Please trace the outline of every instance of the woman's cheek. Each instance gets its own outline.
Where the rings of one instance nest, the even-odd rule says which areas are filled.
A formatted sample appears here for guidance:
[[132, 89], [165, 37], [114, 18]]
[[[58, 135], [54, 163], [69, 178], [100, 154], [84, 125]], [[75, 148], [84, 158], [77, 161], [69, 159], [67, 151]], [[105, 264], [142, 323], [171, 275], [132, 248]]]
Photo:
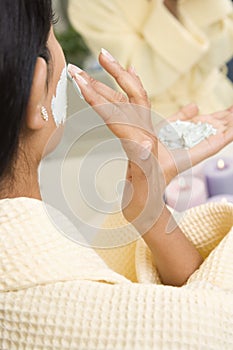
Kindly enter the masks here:
[[62, 71], [62, 72], [56, 88], [56, 92], [52, 99], [51, 104], [51, 109], [54, 120], [57, 127], [65, 123], [67, 115], [67, 67], [66, 65]]

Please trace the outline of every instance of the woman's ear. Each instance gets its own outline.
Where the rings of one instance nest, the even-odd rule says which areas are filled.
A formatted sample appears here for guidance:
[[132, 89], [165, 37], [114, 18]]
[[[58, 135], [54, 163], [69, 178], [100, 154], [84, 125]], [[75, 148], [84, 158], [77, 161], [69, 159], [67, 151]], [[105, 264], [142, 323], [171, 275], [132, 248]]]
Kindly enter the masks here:
[[46, 61], [42, 58], [38, 57], [35, 67], [32, 85], [30, 95], [26, 112], [26, 116], [25, 120], [26, 124], [26, 128], [33, 130], [37, 130], [41, 129], [44, 125], [45, 121], [42, 116], [41, 111], [42, 111], [43, 103], [46, 92], [47, 70], [47, 65]]

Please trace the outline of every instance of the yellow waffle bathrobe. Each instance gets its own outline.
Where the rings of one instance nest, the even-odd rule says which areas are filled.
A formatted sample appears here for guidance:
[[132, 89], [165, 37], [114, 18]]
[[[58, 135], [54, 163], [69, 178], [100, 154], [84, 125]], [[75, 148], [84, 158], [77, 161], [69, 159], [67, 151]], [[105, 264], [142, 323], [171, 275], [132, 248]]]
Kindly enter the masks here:
[[185, 104], [192, 102], [197, 103], [202, 113], [208, 113], [224, 109], [233, 104], [233, 89], [232, 84], [226, 77], [224, 66], [233, 54], [233, 13], [231, 0], [179, 0], [179, 20], [174, 17], [163, 4], [163, 0], [69, 0], [69, 17], [74, 28], [81, 33], [90, 48], [97, 57], [102, 47], [108, 49], [119, 61], [123, 66], [128, 67], [132, 64], [141, 78], [152, 102], [154, 109], [163, 115], [167, 116], [172, 114]]
[[[180, 288], [161, 285], [149, 251], [141, 239], [125, 247], [97, 252], [74, 243], [58, 232], [48, 219], [42, 203], [36, 200], [21, 198], [0, 201], [0, 350], [38, 350], [42, 349], [55, 350], [82, 350], [167, 349], [206, 349], [233, 350], [233, 206], [225, 204], [210, 204], [188, 211], [182, 222], [182, 228], [205, 258], [204, 263], [190, 278], [186, 285]], [[124, 219], [119, 214], [111, 225], [121, 225]]]

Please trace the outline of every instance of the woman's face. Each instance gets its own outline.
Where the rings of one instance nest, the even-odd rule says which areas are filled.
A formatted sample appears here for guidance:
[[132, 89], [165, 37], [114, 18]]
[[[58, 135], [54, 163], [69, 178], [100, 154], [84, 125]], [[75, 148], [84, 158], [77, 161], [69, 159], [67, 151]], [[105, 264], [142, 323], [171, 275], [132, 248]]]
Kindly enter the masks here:
[[45, 151], [45, 154], [53, 150], [59, 142], [61, 138], [63, 128], [59, 126], [61, 126], [64, 124], [66, 116], [67, 98], [67, 77], [66, 62], [63, 51], [54, 34], [53, 27], [51, 29], [48, 40], [48, 47], [50, 54], [50, 71], [48, 79], [48, 90], [46, 94], [45, 101], [45, 106], [48, 112], [49, 118], [46, 127], [47, 131], [46, 134], [47, 142], [53, 133], [56, 131], [54, 139]]
[[[66, 61], [64, 56], [63, 51], [54, 34], [53, 28], [51, 28], [51, 29], [48, 40], [48, 48], [50, 52], [51, 56], [51, 71], [52, 71], [49, 78], [49, 82], [48, 99], [51, 100], [51, 105], [48, 107], [51, 107], [51, 111], [55, 119], [55, 123], [59, 123], [58, 117], [54, 114], [54, 110], [56, 106], [54, 108], [53, 103], [53, 98], [57, 96], [57, 93], [60, 94], [62, 93], [59, 88], [60, 84], [65, 82], [66, 84], [67, 80], [66, 65]], [[61, 83], [61, 76], [62, 72], [64, 72], [63, 77], [62, 76], [63, 81]], [[59, 96], [57, 97], [64, 98], [64, 96], [63, 96]], [[63, 101], [61, 101], [65, 103], [67, 102]], [[64, 106], [59, 106], [62, 107]]]

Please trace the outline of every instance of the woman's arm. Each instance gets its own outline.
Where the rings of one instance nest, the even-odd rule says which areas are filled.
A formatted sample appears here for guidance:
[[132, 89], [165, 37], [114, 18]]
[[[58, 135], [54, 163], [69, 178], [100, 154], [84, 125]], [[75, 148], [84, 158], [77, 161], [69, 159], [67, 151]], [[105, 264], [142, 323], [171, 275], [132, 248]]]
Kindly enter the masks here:
[[127, 96], [116, 92], [102, 84], [93, 80], [84, 72], [76, 74], [74, 69], [70, 72], [78, 84], [86, 100], [102, 117], [110, 129], [121, 141], [129, 160], [127, 179], [122, 204], [123, 213], [126, 219], [131, 222], [142, 236], [152, 252], [163, 282], [167, 284], [178, 285], [183, 284], [195, 269], [199, 266], [202, 261], [200, 255], [178, 227], [174, 228], [172, 233], [167, 235], [167, 225], [171, 217], [166, 210], [163, 201], [163, 196], [165, 185], [157, 160], [157, 140], [155, 136], [151, 120], [150, 105], [145, 91], [138, 77], [132, 69], [126, 72], [108, 52], [103, 51], [100, 56], [100, 63], [116, 80], [122, 89], [126, 92]]
[[[115, 91], [91, 78], [83, 71], [75, 73], [75, 69], [70, 72], [78, 84], [86, 101], [92, 106], [103, 119], [111, 131], [120, 139], [129, 160], [126, 184], [122, 204], [122, 210], [125, 217], [140, 233], [152, 252], [162, 280], [165, 284], [182, 285], [194, 271], [198, 268], [202, 261], [201, 256], [173, 220], [172, 215], [167, 211], [163, 199], [164, 190], [167, 184], [175, 174], [173, 170], [177, 162], [170, 163], [169, 168], [167, 164], [159, 164], [158, 141], [155, 135], [151, 119], [150, 104], [145, 91], [138, 76], [132, 68], [127, 71], [123, 69], [115, 59], [107, 51], [102, 51], [100, 58], [100, 63], [109, 74], [114, 77], [126, 95]], [[191, 157], [195, 161], [202, 160], [233, 140], [233, 133], [232, 112], [228, 111], [216, 116], [216, 124], [219, 128], [219, 132], [192, 150]], [[182, 159], [178, 159], [179, 168], [182, 168]], [[205, 147], [205, 155], [199, 151]], [[168, 168], [172, 175], [167, 172]]]
[[[176, 223], [172, 215], [168, 209], [165, 207], [159, 219], [155, 224], [147, 233], [143, 235], [143, 239], [150, 249], [163, 284], [178, 286], [182, 286], [196, 269], [197, 270], [203, 261], [203, 259], [199, 253], [194, 247], [192, 243], [188, 240], [180, 228]], [[172, 229], [169, 229], [170, 225]]]

